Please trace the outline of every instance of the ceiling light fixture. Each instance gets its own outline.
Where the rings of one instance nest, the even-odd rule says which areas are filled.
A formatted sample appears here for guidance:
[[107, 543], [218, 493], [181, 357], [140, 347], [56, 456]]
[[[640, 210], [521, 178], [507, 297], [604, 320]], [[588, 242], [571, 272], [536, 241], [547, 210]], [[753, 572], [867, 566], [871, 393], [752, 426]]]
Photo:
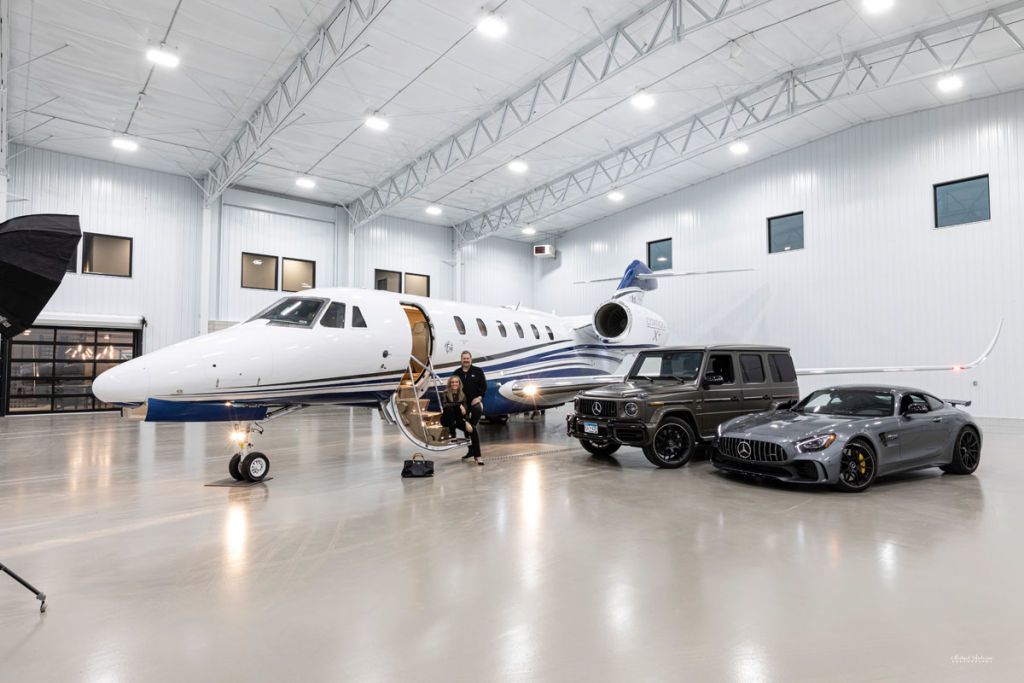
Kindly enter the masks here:
[[536, 234], [536, 229], [530, 226], [522, 228], [522, 233], [526, 235], [532, 235]]
[[389, 126], [389, 122], [384, 118], [375, 113], [368, 116], [365, 120], [365, 125], [372, 130], [381, 131], [387, 130]]
[[126, 137], [115, 137], [111, 143], [114, 148], [125, 151], [136, 151], [139, 147], [138, 143], [133, 140]]
[[442, 214], [442, 207], [435, 205], [431, 205], [425, 208], [425, 212], [429, 215], [433, 216], [437, 216]]
[[617, 190], [613, 190], [606, 195], [608, 199], [614, 202], [620, 202], [624, 200], [625, 196], [622, 192]]
[[872, 14], [879, 14], [890, 10], [893, 6], [895, 0], [863, 0], [863, 6], [866, 11]]
[[514, 173], [520, 174], [524, 173], [529, 169], [528, 164], [524, 160], [520, 159], [513, 159], [507, 166], [508, 169]]
[[940, 91], [944, 93], [954, 92], [962, 88], [963, 84], [963, 80], [957, 75], [950, 75], [941, 79], [937, 82], [937, 86]]
[[729, 146], [729, 150], [734, 154], [739, 155], [743, 155], [749, 152], [749, 146], [746, 142], [742, 141], [737, 141]]
[[630, 100], [633, 107], [638, 110], [645, 111], [651, 109], [655, 104], [655, 99], [652, 95], [642, 89], [634, 95]]
[[297, 186], [304, 189], [312, 189], [316, 187], [316, 182], [312, 178], [306, 177], [300, 177], [295, 180], [296, 187]]
[[492, 39], [496, 39], [500, 38], [506, 34], [508, 30], [507, 24], [499, 17], [495, 14], [491, 13], [481, 19], [476, 26], [477, 30], [486, 36]]
[[178, 66], [180, 62], [179, 57], [173, 53], [166, 50], [162, 46], [159, 48], [151, 48], [147, 51], [146, 56], [148, 60], [159, 66], [174, 68]]

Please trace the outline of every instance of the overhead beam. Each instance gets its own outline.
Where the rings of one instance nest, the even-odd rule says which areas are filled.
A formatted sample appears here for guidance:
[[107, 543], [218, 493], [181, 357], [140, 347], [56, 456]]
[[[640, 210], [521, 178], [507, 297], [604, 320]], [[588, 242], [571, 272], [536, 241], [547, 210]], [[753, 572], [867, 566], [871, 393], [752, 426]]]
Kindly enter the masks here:
[[[723, 143], [799, 115], [838, 98], [931, 77], [952, 70], [1024, 53], [1024, 45], [1013, 25], [1024, 20], [1024, 1], [1020, 1], [943, 24], [781, 74], [747, 91], [687, 117], [658, 132], [590, 162], [454, 226], [456, 231], [465, 241], [475, 241], [508, 227], [537, 221], [663, 169], [699, 155]], [[966, 49], [981, 35], [1002, 37], [996, 46], [990, 40], [982, 59], [970, 58]]]
[[344, 56], [390, 0], [342, 0], [305, 49], [275, 85], [208, 171], [204, 183], [206, 205], [211, 204], [229, 187], [243, 177], [267, 151], [270, 139], [284, 127], [305, 99]]
[[655, 0], [629, 19], [600, 36], [545, 75], [494, 107], [488, 114], [475, 120], [360, 196], [347, 207], [356, 228], [417, 193], [468, 161], [477, 157], [500, 142], [656, 52], [693, 32], [766, 3], [771, 0]]

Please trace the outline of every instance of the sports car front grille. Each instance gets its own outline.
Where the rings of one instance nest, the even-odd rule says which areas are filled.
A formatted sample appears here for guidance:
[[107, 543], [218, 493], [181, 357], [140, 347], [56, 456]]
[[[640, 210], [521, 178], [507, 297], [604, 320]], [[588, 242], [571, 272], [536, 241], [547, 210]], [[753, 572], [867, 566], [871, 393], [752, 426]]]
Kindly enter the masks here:
[[[616, 416], [616, 402], [609, 400], [585, 399], [580, 399], [579, 414], [586, 417], [596, 417], [607, 418]], [[595, 411], [595, 405], [599, 407]]]
[[718, 441], [718, 449], [727, 456], [753, 462], [784, 462], [787, 458], [784, 448], [776, 443], [729, 437], [720, 437]]

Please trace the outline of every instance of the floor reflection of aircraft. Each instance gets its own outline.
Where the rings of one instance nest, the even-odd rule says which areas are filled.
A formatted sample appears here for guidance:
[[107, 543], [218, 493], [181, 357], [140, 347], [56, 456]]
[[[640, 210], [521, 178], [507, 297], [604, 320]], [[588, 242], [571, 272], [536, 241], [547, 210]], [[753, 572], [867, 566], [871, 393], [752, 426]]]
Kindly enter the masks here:
[[[669, 331], [662, 317], [642, 306], [643, 295], [657, 286], [655, 276], [642, 262], [634, 261], [626, 270], [612, 298], [598, 306], [592, 316], [567, 317], [514, 307], [483, 306], [380, 291], [343, 288], [310, 289], [282, 299], [244, 323], [152, 352], [107, 371], [95, 380], [92, 390], [100, 400], [123, 407], [125, 415], [153, 422], [223, 421], [236, 423], [232, 438], [241, 444], [228, 469], [234, 478], [259, 481], [266, 476], [270, 462], [264, 454], [251, 450], [250, 424], [315, 404], [378, 406], [385, 417], [422, 449], [443, 450], [460, 445], [439, 423], [433, 391], [458, 366], [461, 352], [469, 349], [489, 380], [484, 413], [495, 417], [559, 405], [583, 387], [604, 385], [625, 359], [639, 350], [665, 343]], [[547, 383], [543, 398], [529, 382]], [[508, 383], [516, 383], [517, 392], [501, 391]], [[561, 391], [554, 391], [550, 383], [566, 382]]]

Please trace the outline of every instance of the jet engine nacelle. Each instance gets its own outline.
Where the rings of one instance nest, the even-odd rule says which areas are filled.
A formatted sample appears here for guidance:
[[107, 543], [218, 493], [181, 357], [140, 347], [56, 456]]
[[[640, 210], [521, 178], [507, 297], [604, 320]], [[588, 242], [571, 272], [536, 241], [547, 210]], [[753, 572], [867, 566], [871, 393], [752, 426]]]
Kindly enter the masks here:
[[611, 300], [600, 305], [593, 314], [592, 324], [595, 332], [604, 343], [625, 346], [636, 345], [663, 344], [667, 341], [668, 329], [664, 320], [656, 313], [636, 303], [625, 300]]

